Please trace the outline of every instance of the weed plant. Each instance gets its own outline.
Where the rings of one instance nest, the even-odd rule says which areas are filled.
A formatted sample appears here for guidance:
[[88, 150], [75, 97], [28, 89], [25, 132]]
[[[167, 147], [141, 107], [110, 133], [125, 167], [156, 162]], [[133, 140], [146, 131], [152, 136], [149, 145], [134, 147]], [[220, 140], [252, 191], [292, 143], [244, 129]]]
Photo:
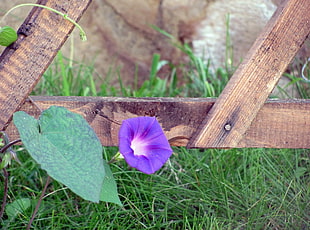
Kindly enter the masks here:
[[[34, 229], [184, 229], [192, 230], [211, 229], [310, 229], [310, 167], [309, 150], [279, 149], [235, 149], [227, 150], [205, 149], [188, 149], [180, 147], [174, 148], [174, 154], [161, 170], [153, 175], [147, 175], [129, 168], [126, 163], [121, 162], [111, 165], [124, 207], [108, 203], [95, 204], [82, 199], [54, 180], [49, 187], [33, 225]], [[217, 97], [231, 76], [227, 69], [219, 69], [212, 73], [209, 68], [210, 63], [205, 63], [199, 58], [194, 56], [190, 48], [186, 45], [181, 47], [191, 60], [182, 66], [176, 66], [160, 60], [158, 54], [154, 56], [149, 78], [139, 88], [124, 86], [119, 75], [120, 87], [112, 87], [106, 82], [96, 89], [96, 76], [92, 65], [73, 63], [59, 54], [55, 62], [46, 72], [33, 94], [46, 95], [109, 96], [124, 96], [147, 97], [155, 96], [204, 97]], [[2, 229], [25, 229], [46, 180], [47, 176], [20, 146], [17, 152], [22, 165], [14, 162], [9, 169], [10, 176], [8, 204], [21, 201], [13, 213], [6, 212], [5, 217], [1, 222]], [[171, 73], [166, 79], [157, 78], [157, 72], [163, 65], [170, 65]], [[104, 147], [103, 157], [108, 161], [117, 151], [116, 147]], [[177, 68], [181, 68], [188, 80], [181, 87], [178, 81]], [[3, 194], [2, 179], [0, 185], [0, 194]]]

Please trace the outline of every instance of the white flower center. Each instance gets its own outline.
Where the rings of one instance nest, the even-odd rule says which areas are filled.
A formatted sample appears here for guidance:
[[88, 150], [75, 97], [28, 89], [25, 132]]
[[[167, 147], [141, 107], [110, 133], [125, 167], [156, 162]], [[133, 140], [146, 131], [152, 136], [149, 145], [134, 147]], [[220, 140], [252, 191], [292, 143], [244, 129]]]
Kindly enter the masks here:
[[134, 151], [134, 155], [146, 155], [147, 145], [147, 143], [146, 143], [142, 140], [138, 138], [134, 138], [131, 143], [131, 146], [130, 146], [133, 150]]

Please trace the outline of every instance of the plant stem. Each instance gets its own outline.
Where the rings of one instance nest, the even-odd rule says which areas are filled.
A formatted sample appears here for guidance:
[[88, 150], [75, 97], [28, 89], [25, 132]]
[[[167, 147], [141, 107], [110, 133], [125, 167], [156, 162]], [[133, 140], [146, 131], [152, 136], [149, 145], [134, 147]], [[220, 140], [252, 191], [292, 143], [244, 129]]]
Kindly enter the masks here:
[[[8, 182], [9, 174], [6, 169], [7, 168], [3, 168], [4, 181], [4, 185], [3, 200], [1, 207], [0, 214], [0, 219], [2, 219], [4, 212], [6, 204], [8, 191]], [[0, 161], [1, 163], [1, 158]]]
[[14, 145], [15, 144], [22, 141], [20, 140], [22, 139], [19, 139], [15, 140], [11, 142], [10, 142], [7, 144], [2, 148], [1, 147], [0, 153], [5, 153], [7, 149], [8, 149]]
[[[3, 167], [4, 183], [3, 201], [2, 203], [0, 213], [0, 220], [3, 216], [7, 200], [8, 188], [8, 182], [9, 174], [5, 167], [4, 169]], [[0, 149], [0, 153], [4, 153], [15, 144], [21, 141], [20, 139], [15, 140], [11, 142], [9, 142], [9, 140], [6, 134], [4, 134], [6, 133], [1, 131], [0, 134], [4, 137], [5, 145], [5, 146]], [[1, 164], [2, 160], [0, 157], [0, 162]]]
[[39, 209], [41, 203], [46, 192], [48, 186], [50, 182], [51, 178], [49, 175], [46, 180], [45, 186], [44, 187], [42, 191], [38, 201], [36, 205], [35, 209], [29, 222], [27, 226], [26, 230], [29, 230], [30, 229], [36, 215]]
[[61, 16], [65, 19], [69, 21], [73, 24], [79, 29], [80, 33], [80, 37], [82, 41], [86, 41], [87, 39], [86, 34], [82, 27], [76, 22], [67, 15], [59, 11], [52, 8], [48, 7], [47, 6], [33, 3], [23, 3], [25, 4], [20, 4], [15, 6], [8, 11], [7, 12], [2, 18], [1, 23], [1, 25], [3, 21], [6, 16], [14, 10], [20, 7], [27, 6], [31, 6], [38, 7], [49, 10]]
[[118, 152], [110, 159], [112, 160], [108, 161], [108, 164], [111, 164], [116, 162], [120, 160], [123, 160], [124, 159], [122, 155], [121, 156], [120, 152]]

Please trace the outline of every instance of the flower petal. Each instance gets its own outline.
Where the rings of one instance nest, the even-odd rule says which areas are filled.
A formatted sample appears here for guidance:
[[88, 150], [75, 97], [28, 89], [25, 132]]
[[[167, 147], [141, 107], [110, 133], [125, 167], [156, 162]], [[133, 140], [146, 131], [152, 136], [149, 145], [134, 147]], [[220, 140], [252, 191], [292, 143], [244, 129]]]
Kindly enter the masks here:
[[119, 150], [128, 164], [132, 167], [137, 169], [147, 174], [151, 174], [158, 170], [162, 167], [172, 154], [172, 150], [167, 139], [164, 134], [163, 130], [158, 122], [155, 117], [138, 117], [134, 118], [131, 118], [124, 120], [121, 126], [119, 133]]

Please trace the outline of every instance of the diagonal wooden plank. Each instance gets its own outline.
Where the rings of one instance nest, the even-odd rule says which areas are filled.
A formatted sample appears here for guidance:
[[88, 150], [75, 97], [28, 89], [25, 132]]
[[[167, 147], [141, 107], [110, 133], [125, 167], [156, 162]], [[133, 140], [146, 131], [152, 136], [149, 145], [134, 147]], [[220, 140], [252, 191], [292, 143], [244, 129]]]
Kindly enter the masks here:
[[[53, 105], [63, 106], [84, 116], [85, 118], [94, 129], [104, 146], [118, 146], [118, 130], [123, 119], [138, 116], [156, 116], [158, 120], [161, 124], [171, 144], [175, 146], [186, 146], [189, 140], [199, 127], [204, 118], [215, 102], [215, 99], [205, 98], [122, 98], [88, 97], [31, 97], [35, 104], [28, 101], [20, 108], [33, 116], [37, 116], [41, 113], [36, 107], [37, 104], [41, 109], [46, 109]], [[221, 147], [225, 148], [261, 147], [274, 148], [310, 148], [310, 100], [269, 100], [258, 113], [248, 130], [237, 146], [227, 145]], [[18, 132], [11, 123], [6, 131], [12, 141], [18, 137]], [[205, 146], [208, 148], [212, 146]]]
[[221, 148], [226, 146], [237, 147], [260, 109], [271, 92], [289, 63], [298, 51], [309, 34], [310, 30], [310, 0], [288, 0], [283, 6], [279, 7], [261, 35], [257, 39], [244, 61], [239, 67], [227, 85], [214, 106], [203, 122], [200, 129], [189, 142], [188, 147], [217, 147]]
[[[28, 96], [46, 69], [53, 59], [57, 52], [66, 40], [69, 33], [73, 30], [74, 25], [57, 14], [41, 8], [34, 7], [18, 31], [18, 40], [9, 47], [5, 49], [0, 57], [0, 75], [1, 79], [0, 84], [0, 130], [4, 129], [11, 118], [14, 111], [16, 111]], [[48, 0], [40, 0], [36, 3], [48, 6], [68, 15], [73, 20], [78, 21], [92, 0]]]

